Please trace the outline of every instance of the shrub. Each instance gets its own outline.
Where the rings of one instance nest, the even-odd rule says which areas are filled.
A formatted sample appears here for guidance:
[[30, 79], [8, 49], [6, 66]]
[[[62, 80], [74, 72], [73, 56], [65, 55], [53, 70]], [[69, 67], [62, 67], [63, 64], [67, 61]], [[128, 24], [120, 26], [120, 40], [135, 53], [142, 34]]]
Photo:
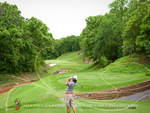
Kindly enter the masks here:
[[150, 71], [145, 74], [146, 76], [150, 76]]

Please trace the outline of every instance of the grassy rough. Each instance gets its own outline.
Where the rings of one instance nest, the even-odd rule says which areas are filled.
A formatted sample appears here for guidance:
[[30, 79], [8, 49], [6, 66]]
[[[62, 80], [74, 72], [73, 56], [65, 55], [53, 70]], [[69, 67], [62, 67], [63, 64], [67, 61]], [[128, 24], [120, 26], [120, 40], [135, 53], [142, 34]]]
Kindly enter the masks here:
[[125, 57], [118, 59], [113, 63], [106, 67], [105, 69], [107, 69], [107, 71], [116, 73], [120, 73], [135, 74], [144, 74], [150, 71], [150, 66], [149, 64], [141, 63], [140, 57], [135, 57], [125, 56]]

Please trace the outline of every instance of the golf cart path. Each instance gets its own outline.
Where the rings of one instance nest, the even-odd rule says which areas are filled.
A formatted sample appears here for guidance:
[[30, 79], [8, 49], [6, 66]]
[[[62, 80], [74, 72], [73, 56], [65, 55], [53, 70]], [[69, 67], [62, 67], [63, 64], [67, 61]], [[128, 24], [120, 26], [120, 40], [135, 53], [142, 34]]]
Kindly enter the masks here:
[[117, 100], [126, 100], [137, 101], [141, 101], [150, 99], [150, 90], [149, 90], [139, 93], [127, 96], [116, 99]]

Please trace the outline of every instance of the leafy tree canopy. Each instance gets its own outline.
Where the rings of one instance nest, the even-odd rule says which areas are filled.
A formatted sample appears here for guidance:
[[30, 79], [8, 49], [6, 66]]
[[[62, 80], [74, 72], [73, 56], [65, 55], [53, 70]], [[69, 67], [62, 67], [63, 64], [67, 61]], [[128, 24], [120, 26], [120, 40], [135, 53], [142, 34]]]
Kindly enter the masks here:
[[[27, 72], [31, 72], [35, 70], [34, 66], [36, 57], [38, 52], [45, 47], [47, 47], [52, 48], [53, 42], [52, 38], [52, 34], [48, 33], [48, 27], [41, 21], [33, 17], [30, 19], [26, 19], [20, 15], [21, 13], [16, 5], [11, 5], [6, 2], [2, 3], [0, 3], [0, 50], [0, 73], [10, 73]], [[44, 64], [42, 57], [39, 57], [36, 63], [39, 67], [43, 62]]]

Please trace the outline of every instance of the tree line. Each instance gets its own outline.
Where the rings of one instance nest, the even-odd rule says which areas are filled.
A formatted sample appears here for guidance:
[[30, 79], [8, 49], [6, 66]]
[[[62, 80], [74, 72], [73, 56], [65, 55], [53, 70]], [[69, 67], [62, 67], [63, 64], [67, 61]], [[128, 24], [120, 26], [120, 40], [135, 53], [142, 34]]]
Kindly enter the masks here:
[[43, 48], [47, 46], [49, 46], [49, 48], [52, 48], [53, 42], [53, 38], [51, 33], [48, 33], [49, 28], [41, 21], [34, 17], [27, 19], [21, 16], [21, 11], [19, 11], [17, 6], [15, 5], [11, 5], [6, 2], [2, 3], [0, 3], [0, 73], [10, 73], [27, 72], [31, 72], [35, 71], [35, 65], [36, 63], [37, 67], [44, 63], [44, 61], [41, 55], [38, 58], [37, 62], [35, 62], [35, 60], [37, 56], [39, 51]]
[[66, 52], [68, 52], [80, 50], [79, 41], [79, 36], [74, 36], [74, 35], [55, 40], [53, 37], [52, 33], [47, 32], [49, 29], [46, 24], [45, 24], [40, 20], [34, 17], [32, 17], [29, 19], [22, 16], [21, 17], [21, 12], [16, 5], [11, 5], [6, 2], [2, 3], [0, 1], [0, 54], [0, 74], [11, 73], [27, 72], [31, 72], [35, 71], [35, 68], [37, 68], [45, 64], [44, 60], [49, 59], [54, 59], [58, 57], [62, 54]]
[[80, 50], [80, 46], [79, 44], [80, 38], [79, 36], [71, 35], [72, 36], [62, 37], [64, 38], [54, 40], [53, 49], [46, 49], [42, 51], [42, 55], [45, 60], [52, 59], [54, 59], [60, 56], [64, 53], [76, 51]]
[[49, 59], [54, 59], [58, 57], [62, 54], [68, 52], [77, 51], [81, 49], [86, 57], [94, 60], [94, 62], [98, 63], [102, 66], [105, 66], [119, 58], [126, 55], [130, 55], [135, 53], [144, 55], [150, 57], [150, 0], [115, 0], [109, 5], [110, 11], [104, 15], [90, 16], [85, 19], [86, 23], [86, 27], [82, 31], [82, 33], [78, 36], [71, 35], [60, 39], [54, 39], [52, 33], [48, 33], [49, 27], [40, 20], [34, 17], [32, 17], [29, 19], [21, 16], [21, 12], [16, 5], [11, 5], [6, 2], [0, 4], [0, 66], [0, 73], [10, 73], [27, 72], [31, 72], [35, 71], [35, 63], [39, 67], [44, 64], [44, 60]]
[[105, 66], [109, 63], [114, 61], [119, 58], [126, 55], [137, 54], [144, 55], [150, 57], [150, 0], [116, 0], [110, 4], [109, 5], [110, 11], [104, 15], [93, 16], [89, 16], [86, 20], [86, 26], [83, 30], [80, 36], [80, 44], [81, 48], [86, 56], [90, 59], [93, 59], [95, 62], [100, 63]]

